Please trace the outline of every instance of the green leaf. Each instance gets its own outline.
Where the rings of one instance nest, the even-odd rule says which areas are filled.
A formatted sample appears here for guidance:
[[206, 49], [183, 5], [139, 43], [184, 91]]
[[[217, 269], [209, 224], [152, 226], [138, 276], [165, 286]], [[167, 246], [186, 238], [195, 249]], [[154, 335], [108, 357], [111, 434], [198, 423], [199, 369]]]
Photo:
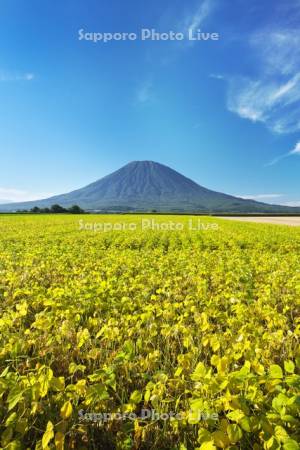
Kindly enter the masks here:
[[15, 431], [16, 431], [21, 434], [24, 435], [28, 429], [28, 420], [25, 418], [19, 418], [17, 422], [15, 427]]
[[289, 437], [289, 436], [285, 429], [281, 426], [276, 426], [275, 429], [275, 436], [278, 441], [282, 443], [286, 442]]
[[287, 375], [285, 381], [288, 386], [292, 386], [298, 388], [300, 388], [300, 376], [296, 375], [297, 374]]
[[90, 339], [90, 334], [88, 329], [86, 328], [83, 330], [78, 332], [77, 335], [77, 347], [80, 348]]
[[41, 367], [39, 375], [38, 380], [40, 384], [40, 394], [42, 398], [46, 396], [48, 392], [50, 383], [53, 377], [53, 372], [50, 368], [46, 367]]
[[269, 374], [270, 378], [275, 379], [279, 379], [283, 378], [283, 373], [281, 367], [278, 365], [271, 365], [270, 368]]
[[123, 349], [126, 354], [130, 357], [133, 355], [134, 355], [135, 349], [134, 343], [130, 340], [127, 340], [124, 344]]
[[214, 352], [217, 352], [218, 351], [220, 347], [220, 343], [217, 336], [213, 336], [210, 340], [210, 344]]
[[200, 428], [198, 432], [198, 442], [201, 443], [211, 441], [211, 434], [208, 430], [204, 428]]
[[298, 424], [298, 420], [294, 417], [293, 416], [288, 414], [285, 414], [281, 416], [281, 420], [284, 422]]
[[21, 442], [17, 440], [15, 440], [11, 442], [5, 447], [5, 450], [21, 450], [22, 446], [21, 447]]
[[[275, 450], [279, 447], [276, 444], [276, 442], [274, 438], [274, 436], [270, 436], [272, 437], [266, 441], [264, 445], [264, 448], [267, 450]], [[275, 444], [275, 448], [274, 446]]]
[[211, 363], [213, 366], [217, 366], [218, 364], [220, 359], [219, 356], [214, 354], [211, 358]]
[[100, 383], [91, 386], [88, 388], [85, 400], [85, 404], [88, 405], [92, 404], [92, 403], [100, 401], [109, 399], [109, 394], [106, 389], [105, 385], [104, 385]]
[[195, 398], [190, 400], [190, 404], [191, 410], [196, 411], [202, 411], [204, 408], [204, 400], [201, 398]]
[[8, 407], [8, 411], [11, 411], [23, 398], [23, 391], [19, 391], [19, 389], [17, 386], [10, 391], [7, 399]]
[[285, 361], [284, 364], [284, 368], [287, 373], [293, 374], [295, 370], [295, 366], [293, 362], [289, 360], [290, 361]]
[[11, 440], [13, 436], [13, 427], [11, 426], [7, 428], [6, 428], [4, 432], [1, 435], [1, 448], [6, 446]]
[[16, 412], [14, 412], [9, 415], [10, 416], [6, 419], [5, 426], [7, 427], [13, 423], [15, 423], [17, 419], [17, 417], [18, 417]]
[[136, 390], [131, 394], [130, 398], [130, 402], [135, 404], [139, 404], [142, 400], [142, 393], [140, 391]]
[[245, 415], [242, 410], [235, 410], [227, 414], [227, 417], [231, 420], [235, 422], [239, 422]]
[[284, 450], [299, 450], [300, 448], [299, 444], [294, 440], [290, 438], [284, 443], [283, 449], [284, 447]]
[[66, 401], [62, 407], [61, 406], [60, 413], [61, 417], [65, 420], [69, 418], [71, 415], [73, 411], [72, 405], [70, 401]]
[[235, 424], [228, 425], [227, 432], [230, 442], [234, 444], [235, 443], [236, 443], [241, 439], [243, 434], [242, 431], [239, 426]]
[[64, 377], [57, 377], [59, 378], [53, 377], [50, 382], [50, 387], [54, 390], [60, 392], [58, 391], [63, 391], [65, 388], [65, 381]]
[[86, 368], [86, 366], [84, 365], [77, 365], [76, 363], [72, 362], [69, 365], [69, 373], [72, 375], [76, 373], [74, 372], [80, 371], [84, 372]]
[[216, 448], [214, 444], [214, 441], [208, 441], [210, 442], [205, 442], [201, 445], [200, 450], [216, 450]]
[[228, 438], [224, 432], [220, 430], [217, 430], [219, 431], [215, 431], [212, 435], [214, 440], [215, 445], [219, 448], [228, 448], [229, 442]]
[[281, 392], [279, 395], [272, 400], [272, 406], [276, 412], [278, 412], [280, 415], [283, 410], [283, 407], [286, 406], [289, 400], [290, 399], [283, 394]]
[[196, 368], [191, 376], [191, 379], [194, 381], [199, 381], [205, 377], [206, 373], [206, 369], [203, 363], [201, 362], [197, 364]]
[[9, 368], [11, 367], [7, 366], [0, 375], [0, 378], [5, 378], [9, 371]]
[[244, 416], [239, 422], [240, 427], [245, 431], [247, 432], [251, 432], [251, 422], [249, 418], [249, 417]]
[[174, 374], [175, 379], [176, 378], [179, 377], [182, 373], [183, 372], [183, 368], [182, 367], [178, 367]]
[[43, 450], [47, 448], [48, 447], [48, 443], [52, 440], [54, 436], [53, 425], [51, 421], [48, 421], [45, 433], [43, 434], [42, 441], [42, 448]]
[[55, 435], [55, 444], [56, 450], [63, 450], [64, 448], [64, 434], [61, 432], [57, 432]]

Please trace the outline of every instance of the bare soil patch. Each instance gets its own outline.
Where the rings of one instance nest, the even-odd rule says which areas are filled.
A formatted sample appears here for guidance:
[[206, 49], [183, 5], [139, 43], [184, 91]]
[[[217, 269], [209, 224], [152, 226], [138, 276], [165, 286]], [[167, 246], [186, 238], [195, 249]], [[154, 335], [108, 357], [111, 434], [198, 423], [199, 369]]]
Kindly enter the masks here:
[[224, 216], [219, 218], [223, 219], [248, 222], [262, 223], [283, 225], [296, 226], [300, 226], [300, 217], [270, 217], [272, 216], [266, 217], [257, 217], [251, 216], [253, 217], [236, 216], [232, 217], [228, 216]]

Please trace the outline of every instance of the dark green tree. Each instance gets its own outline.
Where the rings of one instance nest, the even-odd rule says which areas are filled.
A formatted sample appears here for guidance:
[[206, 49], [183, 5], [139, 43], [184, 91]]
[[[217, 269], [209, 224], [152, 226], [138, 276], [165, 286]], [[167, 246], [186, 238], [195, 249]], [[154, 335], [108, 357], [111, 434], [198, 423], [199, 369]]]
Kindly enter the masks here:
[[50, 211], [52, 213], [66, 213], [67, 211], [66, 209], [61, 206], [57, 204], [55, 204], [51, 206]]
[[30, 210], [30, 212], [35, 213], [40, 213], [41, 211], [39, 207], [36, 206], [34, 207]]
[[73, 205], [72, 207], [68, 208], [68, 212], [72, 214], [83, 214], [84, 212], [83, 208], [82, 210], [78, 205]]

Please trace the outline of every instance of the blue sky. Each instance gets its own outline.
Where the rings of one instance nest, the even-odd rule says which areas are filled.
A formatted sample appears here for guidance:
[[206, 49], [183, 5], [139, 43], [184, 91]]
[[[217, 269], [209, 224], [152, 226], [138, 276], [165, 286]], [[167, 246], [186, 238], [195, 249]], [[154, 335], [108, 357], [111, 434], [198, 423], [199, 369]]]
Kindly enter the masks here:
[[[170, 166], [208, 188], [236, 195], [254, 198], [273, 203], [300, 204], [300, 0], [258, 0], [172, 0], [144, 2], [136, 0], [50, 0], [1, 0], [0, 12], [0, 161], [1, 167], [0, 200], [23, 201], [65, 192], [81, 187], [115, 170], [132, 160], [153, 160]], [[79, 31], [105, 33], [123, 32], [140, 34], [142, 28], [153, 28], [160, 32], [177, 31], [185, 34], [191, 29], [220, 35], [219, 41], [153, 41], [149, 40], [94, 42], [79, 39]]]

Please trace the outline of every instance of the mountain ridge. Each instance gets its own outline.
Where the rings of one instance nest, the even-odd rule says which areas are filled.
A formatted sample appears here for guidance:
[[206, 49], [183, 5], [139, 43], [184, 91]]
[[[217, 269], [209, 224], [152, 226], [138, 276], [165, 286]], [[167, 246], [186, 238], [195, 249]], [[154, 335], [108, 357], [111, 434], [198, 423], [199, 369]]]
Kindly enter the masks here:
[[145, 161], [132, 161], [119, 169], [84, 187], [65, 194], [57, 195], [49, 198], [34, 201], [13, 203], [0, 205], [0, 211], [5, 212], [31, 208], [35, 206], [42, 208], [48, 207], [54, 204], [59, 204], [64, 207], [69, 207], [75, 204], [88, 211], [113, 211], [117, 212], [128, 211], [147, 211], [156, 210], [160, 212], [217, 212], [264, 213], [277, 212], [296, 213], [300, 212], [300, 208], [289, 207], [267, 204], [253, 200], [245, 199], [207, 189], [173, 169], [157, 162], [147, 160]]

